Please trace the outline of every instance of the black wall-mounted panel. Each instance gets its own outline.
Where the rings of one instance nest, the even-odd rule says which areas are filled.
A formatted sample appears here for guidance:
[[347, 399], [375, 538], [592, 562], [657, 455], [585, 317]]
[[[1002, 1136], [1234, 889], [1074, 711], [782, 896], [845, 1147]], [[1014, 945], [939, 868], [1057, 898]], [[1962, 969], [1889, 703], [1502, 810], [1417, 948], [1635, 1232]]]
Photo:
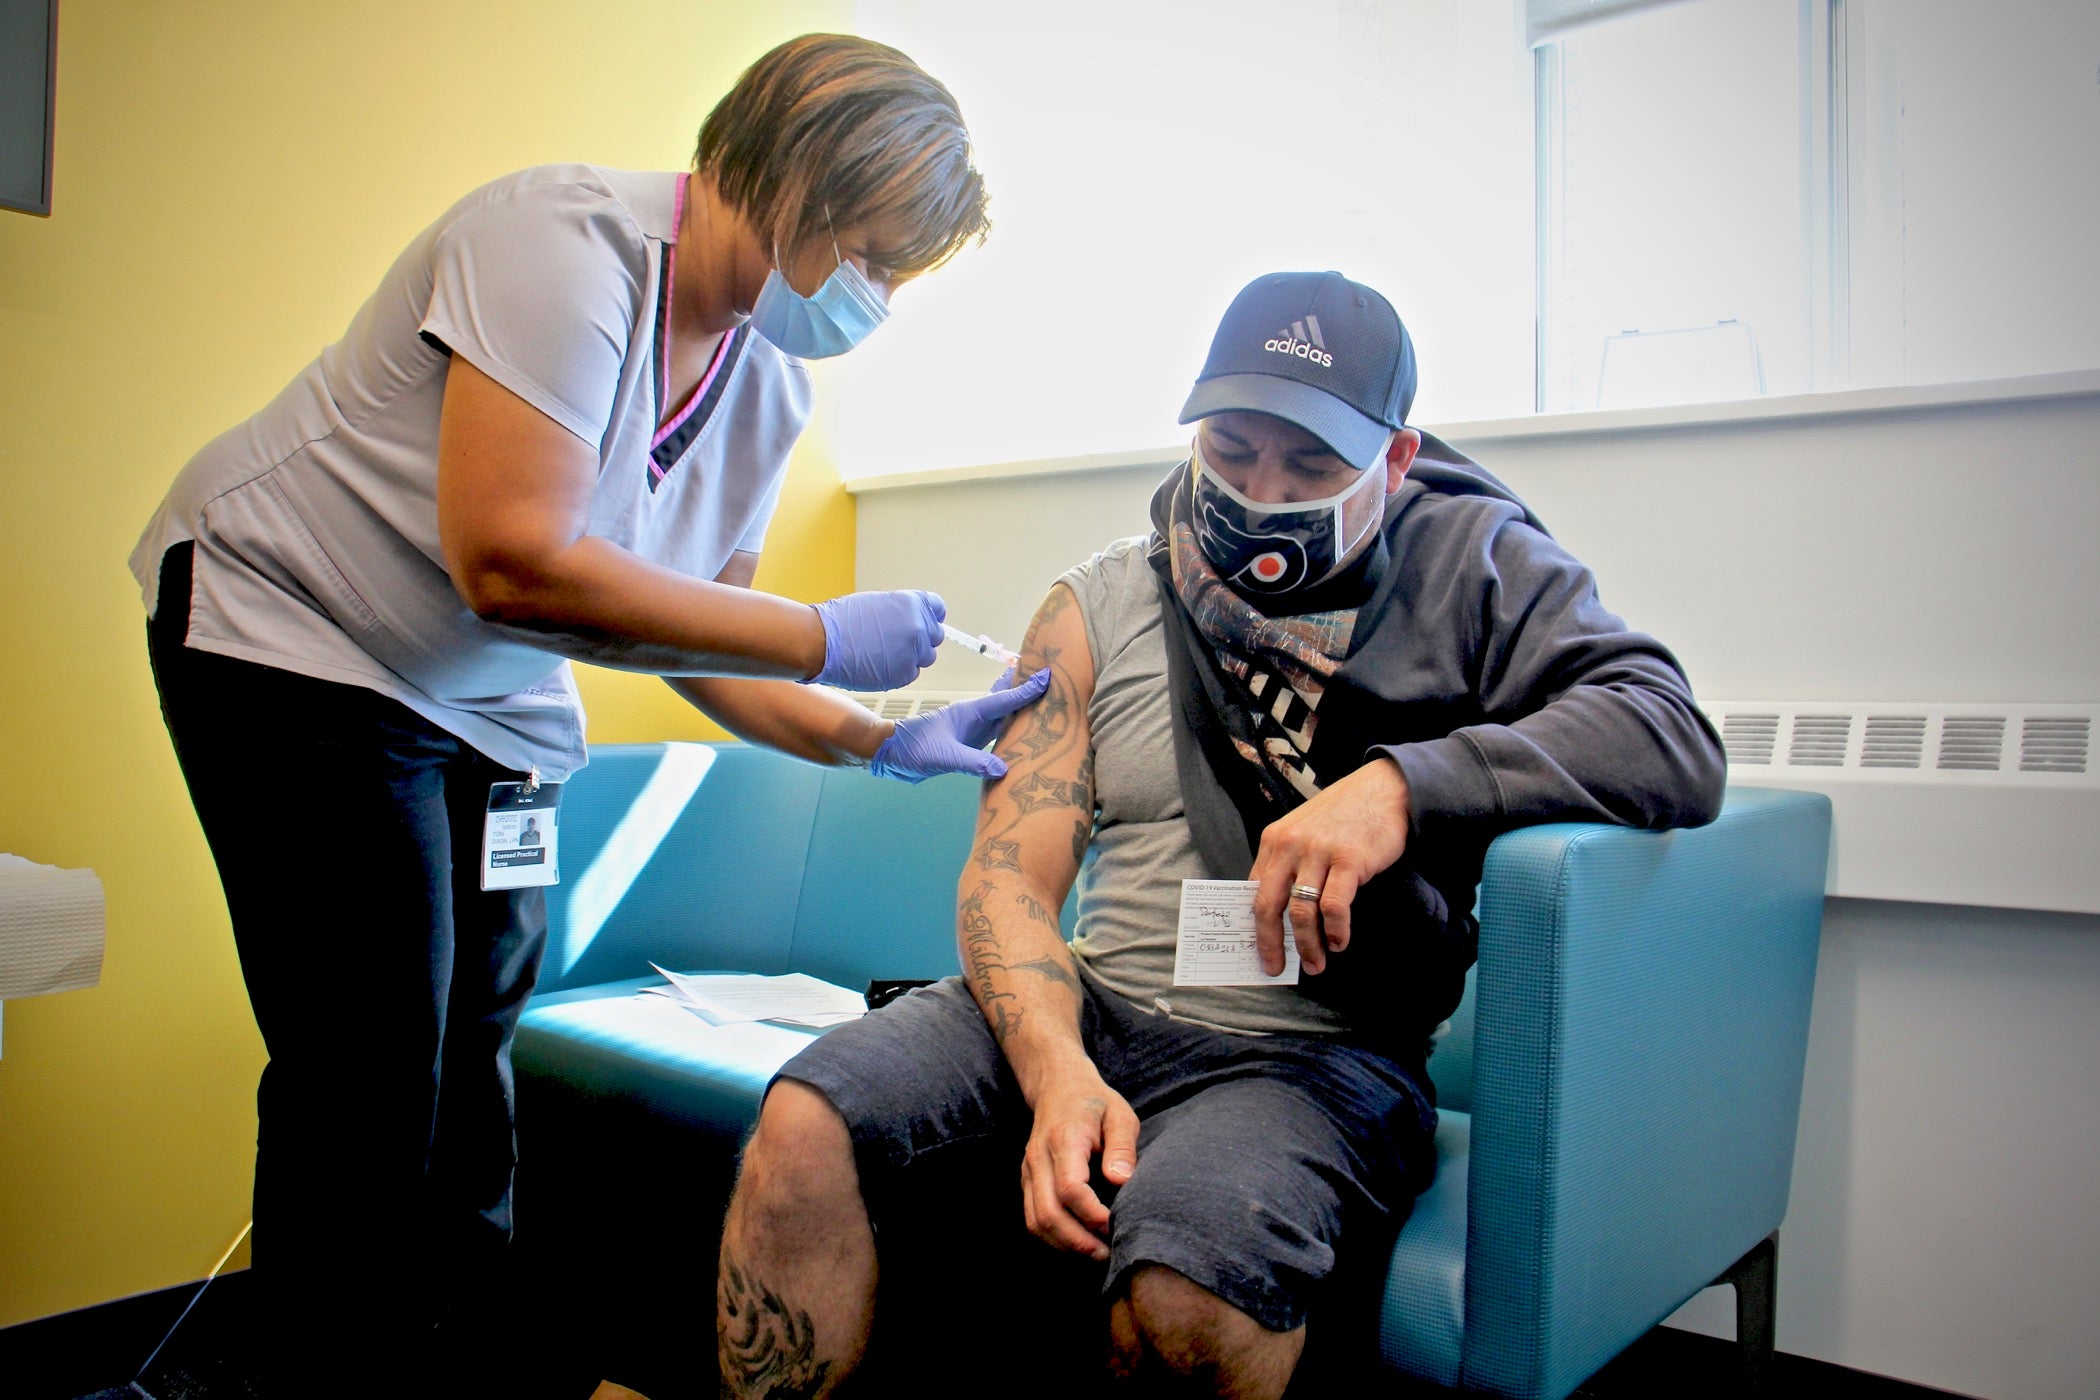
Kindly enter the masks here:
[[0, 0], [0, 207], [47, 216], [51, 208], [56, 16], [57, 0]]

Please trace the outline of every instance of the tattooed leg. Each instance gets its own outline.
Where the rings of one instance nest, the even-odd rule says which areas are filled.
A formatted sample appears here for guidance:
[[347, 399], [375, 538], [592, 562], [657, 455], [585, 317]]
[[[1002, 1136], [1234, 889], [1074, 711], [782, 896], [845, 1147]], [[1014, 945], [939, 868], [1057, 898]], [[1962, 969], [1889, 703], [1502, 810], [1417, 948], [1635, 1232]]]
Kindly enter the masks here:
[[725, 1224], [715, 1303], [722, 1394], [738, 1397], [816, 1397], [832, 1394], [863, 1358], [872, 1321], [876, 1266], [873, 1237], [861, 1198], [847, 1128], [822, 1095], [798, 1082], [783, 1080], [770, 1092], [743, 1164]]
[[718, 1280], [719, 1344], [721, 1360], [731, 1395], [817, 1396], [831, 1368], [816, 1352], [814, 1325], [807, 1311], [791, 1307], [755, 1275], [747, 1276], [734, 1259], [725, 1255]]

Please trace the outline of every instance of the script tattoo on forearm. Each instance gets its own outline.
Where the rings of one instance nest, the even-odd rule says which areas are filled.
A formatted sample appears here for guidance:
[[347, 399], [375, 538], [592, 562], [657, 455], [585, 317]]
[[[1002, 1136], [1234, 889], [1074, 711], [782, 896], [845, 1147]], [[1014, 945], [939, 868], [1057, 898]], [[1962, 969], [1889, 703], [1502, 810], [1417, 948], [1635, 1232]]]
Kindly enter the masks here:
[[808, 1397], [816, 1395], [828, 1377], [830, 1362], [817, 1358], [814, 1326], [808, 1312], [790, 1306], [761, 1281], [725, 1257], [716, 1300], [723, 1320], [718, 1348], [723, 1383], [735, 1396]]
[[959, 932], [972, 988], [997, 1042], [1001, 1047], [1022, 1024], [1023, 1014], [1012, 992], [1001, 987], [998, 976], [1009, 971], [993, 921], [985, 909], [985, 900], [995, 889], [990, 881], [982, 881], [958, 905]]

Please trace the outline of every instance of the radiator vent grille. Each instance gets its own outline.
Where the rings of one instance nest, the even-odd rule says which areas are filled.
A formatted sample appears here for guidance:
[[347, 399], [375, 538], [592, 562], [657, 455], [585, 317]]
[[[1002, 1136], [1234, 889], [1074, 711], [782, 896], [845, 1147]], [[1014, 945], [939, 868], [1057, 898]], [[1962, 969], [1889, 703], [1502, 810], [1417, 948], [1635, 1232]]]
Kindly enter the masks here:
[[1722, 736], [1729, 763], [1733, 765], [1769, 765], [1773, 760], [1780, 718], [1776, 713], [1755, 714], [1729, 713], [1723, 719]]
[[1927, 722], [1923, 715], [1870, 715], [1866, 722], [1859, 766], [1866, 768], [1918, 769], [1923, 762]]
[[1873, 703], [1767, 701], [1710, 704], [1707, 711], [1720, 730], [1731, 767], [1778, 778], [1790, 772], [1886, 781], [2042, 785], [2100, 786], [2092, 765], [2092, 737], [2100, 705]]
[[1851, 719], [1849, 715], [1816, 714], [1795, 717], [1789, 750], [1789, 764], [1799, 767], [1843, 767], [1850, 736]]
[[2091, 723], [2090, 718], [2035, 716], [2026, 719], [2022, 726], [2020, 749], [2020, 768], [2022, 772], [2083, 773], [2087, 770]]
[[848, 692], [853, 699], [881, 718], [895, 720], [937, 711], [958, 700], [969, 697], [973, 692], [906, 690], [874, 693], [862, 692]]
[[1830, 800], [1833, 824], [1827, 892], [1840, 897], [2100, 914], [2100, 765], [2094, 764], [2094, 730], [2100, 726], [2100, 701], [1750, 699], [1704, 704], [1703, 708], [1728, 748], [1730, 784], [1816, 792]]
[[1972, 771], [1995, 771], [2000, 770], [2006, 721], [2003, 717], [1951, 716], [1944, 722], [1936, 767], [1945, 770]]

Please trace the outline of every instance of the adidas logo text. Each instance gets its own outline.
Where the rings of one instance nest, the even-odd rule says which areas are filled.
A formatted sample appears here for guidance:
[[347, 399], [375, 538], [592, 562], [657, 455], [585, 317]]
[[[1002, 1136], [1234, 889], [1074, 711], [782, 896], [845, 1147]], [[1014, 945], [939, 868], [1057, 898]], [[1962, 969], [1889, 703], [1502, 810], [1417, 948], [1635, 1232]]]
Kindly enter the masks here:
[[1324, 367], [1330, 367], [1334, 364], [1332, 355], [1313, 346], [1309, 343], [1292, 338], [1272, 338], [1264, 343], [1265, 351], [1291, 355], [1308, 360]]
[[1323, 338], [1317, 317], [1309, 314], [1304, 319], [1280, 330], [1277, 336], [1266, 341], [1263, 348], [1268, 352], [1291, 355], [1325, 367], [1333, 367], [1333, 356], [1325, 351]]

